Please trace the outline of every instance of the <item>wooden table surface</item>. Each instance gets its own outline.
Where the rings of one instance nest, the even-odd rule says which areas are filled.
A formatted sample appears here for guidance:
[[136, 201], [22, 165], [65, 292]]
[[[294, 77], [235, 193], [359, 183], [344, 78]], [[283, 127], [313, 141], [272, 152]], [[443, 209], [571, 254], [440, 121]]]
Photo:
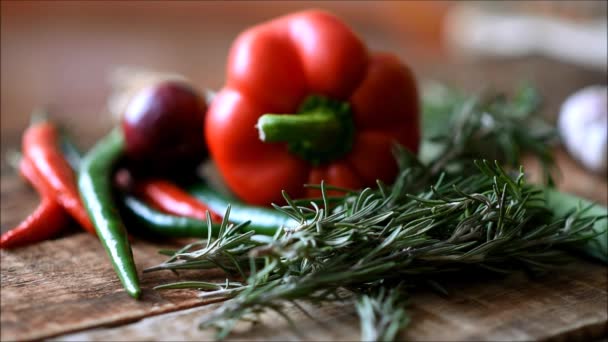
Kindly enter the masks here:
[[[251, 13], [239, 12], [234, 17], [224, 14], [237, 6], [220, 9], [211, 4], [181, 5], [166, 11], [144, 7], [141, 22], [131, 24], [130, 18], [142, 12], [139, 7], [116, 5], [119, 13], [98, 4], [85, 3], [74, 20], [74, 8], [65, 4], [53, 6], [44, 3], [19, 5], [2, 3], [1, 176], [0, 226], [4, 232], [22, 220], [37, 204], [37, 195], [24, 184], [6, 162], [7, 153], [20, 148], [20, 137], [27, 123], [29, 109], [39, 105], [51, 105], [52, 115], [72, 132], [81, 147], [88, 147], [111, 128], [112, 120], [102, 114], [109, 89], [105, 81], [106, 72], [115, 64], [133, 64], [155, 69], [174, 70], [185, 74], [202, 87], [217, 88], [222, 84], [224, 60], [230, 42], [238, 31], [255, 21], [307, 5], [301, 4], [278, 8], [273, 4], [261, 6]], [[200, 331], [196, 327], [205, 314], [219, 304], [201, 302], [190, 290], [158, 292], [150, 288], [179, 278], [169, 272], [142, 273], [143, 299], [133, 301], [123, 292], [102, 248], [92, 237], [74, 228], [59, 238], [22, 249], [0, 252], [0, 337], [2, 341], [54, 338], [58, 340], [204, 340], [213, 338], [212, 331]], [[412, 325], [399, 337], [414, 340], [510, 340], [555, 339], [592, 340], [608, 334], [608, 271], [605, 266], [581, 259], [556, 273], [535, 279], [519, 273], [511, 276], [453, 280], [446, 284], [450, 296], [442, 296], [422, 290], [413, 295], [411, 305]], [[350, 10], [333, 3], [373, 47], [392, 50], [411, 64], [420, 80], [433, 79], [469, 90], [491, 87], [508, 90], [523, 80], [532, 81], [545, 97], [544, 117], [553, 122], [560, 104], [567, 95], [584, 86], [606, 82], [606, 73], [535, 57], [510, 60], [491, 59], [475, 61], [454, 59], [404, 43], [391, 27], [364, 17], [373, 7], [367, 3]], [[312, 320], [294, 309], [293, 316], [298, 323], [298, 331], [290, 330], [284, 322], [271, 314], [265, 315], [261, 326], [239, 326], [233, 338], [257, 340], [358, 340], [359, 332], [356, 314], [350, 303], [308, 308], [316, 319]], [[558, 187], [604, 204], [608, 202], [606, 176], [592, 175], [581, 168], [558, 146], [555, 153], [561, 172]], [[164, 260], [156, 251], [161, 248], [181, 245], [184, 241], [161, 242], [137, 239], [132, 246], [139, 271]], [[192, 9], [209, 11], [209, 17], [222, 16], [231, 19], [200, 21], [194, 16], [182, 15]], [[183, 279], [197, 277], [211, 281], [223, 279], [220, 272], [183, 273]], [[538, 176], [537, 165], [528, 158], [525, 163], [533, 180]], [[111, 17], [113, 25], [109, 29], [102, 19]], [[186, 34], [197, 30], [203, 32], [197, 37]], [[161, 22], [163, 31], [155, 25]]]

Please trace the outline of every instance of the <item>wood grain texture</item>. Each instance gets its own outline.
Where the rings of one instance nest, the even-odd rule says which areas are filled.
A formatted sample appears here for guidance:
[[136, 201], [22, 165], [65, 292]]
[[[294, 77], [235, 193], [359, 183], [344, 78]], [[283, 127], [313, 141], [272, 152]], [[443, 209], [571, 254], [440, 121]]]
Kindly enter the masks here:
[[[143, 293], [141, 301], [133, 300], [127, 296], [114, 272], [103, 248], [94, 237], [85, 233], [77, 233], [21, 249], [0, 251], [1, 282], [0, 303], [1, 317], [0, 322], [1, 340], [33, 340], [64, 333], [99, 326], [120, 324], [137, 320], [143, 317], [190, 307], [201, 304], [192, 291], [184, 290], [168, 292], [157, 292], [151, 288], [176, 277], [170, 274], [153, 273], [140, 275]], [[166, 257], [156, 254], [159, 248], [176, 247], [180, 245], [156, 244], [135, 240], [133, 244], [134, 257], [140, 274], [144, 268], [160, 263]], [[207, 278], [221, 280], [220, 274], [214, 270], [200, 276]]]
[[[580, 261], [571, 267], [537, 279], [532, 279], [520, 273], [504, 278], [486, 278], [461, 280], [451, 279], [446, 286], [450, 293], [447, 297], [423, 290], [412, 294], [410, 313], [412, 320], [411, 326], [400, 335], [399, 339], [422, 341], [473, 341], [582, 340], [589, 341], [608, 334], [607, 315], [607, 271], [605, 267]], [[359, 328], [356, 314], [351, 302], [314, 307], [302, 304], [311, 313], [314, 320], [292, 307], [287, 310], [298, 328], [294, 331], [281, 317], [273, 313], [263, 314], [262, 325], [240, 324], [228, 340], [277, 341], [292, 341], [296, 340], [347, 341], [359, 340]], [[168, 340], [209, 340], [213, 338], [214, 330], [199, 330], [197, 326], [211, 310], [215, 309], [218, 304], [207, 306], [149, 318], [117, 328], [102, 328], [80, 333], [61, 336], [56, 339], [64, 341], [106, 340], [119, 341]]]

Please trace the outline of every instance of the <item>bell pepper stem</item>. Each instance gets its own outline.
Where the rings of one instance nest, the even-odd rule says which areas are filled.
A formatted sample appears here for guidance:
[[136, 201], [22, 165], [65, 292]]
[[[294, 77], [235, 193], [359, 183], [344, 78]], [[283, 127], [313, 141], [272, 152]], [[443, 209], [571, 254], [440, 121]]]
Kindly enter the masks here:
[[341, 127], [341, 121], [334, 115], [328, 114], [325, 112], [313, 112], [311, 113], [299, 114], [295, 115], [287, 114], [266, 114], [260, 117], [257, 124], [260, 140], [267, 142], [289, 142], [307, 141], [313, 144], [327, 142], [340, 133]]
[[290, 153], [310, 162], [314, 165], [319, 165], [340, 158], [351, 150], [355, 129], [349, 104], [317, 95], [311, 95], [304, 100], [296, 114], [264, 114], [258, 119], [257, 126], [260, 140], [267, 143], [286, 142]]

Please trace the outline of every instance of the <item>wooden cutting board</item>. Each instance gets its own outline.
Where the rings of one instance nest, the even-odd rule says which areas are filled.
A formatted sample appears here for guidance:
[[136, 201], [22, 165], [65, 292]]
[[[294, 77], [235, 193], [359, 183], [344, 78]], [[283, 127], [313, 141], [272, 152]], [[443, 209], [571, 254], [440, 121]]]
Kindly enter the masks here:
[[[141, 301], [132, 300], [123, 292], [102, 248], [92, 236], [75, 230], [61, 238], [14, 251], [1, 251], [0, 340], [35, 340], [55, 337], [59, 340], [205, 340], [213, 338], [213, 331], [196, 329], [199, 321], [217, 305], [203, 302], [196, 298], [196, 291], [186, 290], [158, 292], [150, 289], [156, 285], [181, 279], [170, 272], [145, 273], [140, 276], [144, 293]], [[411, 326], [401, 334], [401, 338], [411, 340], [496, 340], [575, 339], [588, 340], [608, 334], [607, 304], [608, 267], [581, 259], [568, 267], [540, 278], [530, 278], [524, 274], [514, 274], [506, 278], [498, 277], [449, 280], [445, 285], [451, 294], [445, 297], [423, 289], [411, 296]], [[321, 307], [306, 306], [314, 320], [294, 309], [292, 315], [299, 329], [295, 332], [278, 316], [271, 314], [263, 315], [262, 324], [252, 327], [244, 323], [232, 337], [239, 340], [356, 340], [360, 337], [357, 316], [350, 301]], [[36, 195], [24, 185], [11, 171], [2, 174], [2, 228], [6, 229], [20, 220], [36, 203]], [[560, 150], [556, 150], [556, 156], [565, 177], [561, 177], [560, 187], [604, 203], [606, 196], [605, 179], [586, 174]], [[183, 245], [184, 241], [165, 242], [137, 240], [132, 244], [139, 271], [159, 263], [166, 258], [156, 253], [158, 249]], [[182, 279], [201, 278], [208, 280], [223, 280], [221, 272], [210, 271], [181, 274]], [[536, 166], [532, 160], [527, 160], [532, 179], [537, 178]]]

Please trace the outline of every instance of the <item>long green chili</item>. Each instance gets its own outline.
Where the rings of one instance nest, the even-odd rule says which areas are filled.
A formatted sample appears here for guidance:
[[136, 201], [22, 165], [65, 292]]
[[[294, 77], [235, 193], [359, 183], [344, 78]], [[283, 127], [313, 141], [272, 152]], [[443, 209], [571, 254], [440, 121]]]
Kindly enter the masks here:
[[[139, 227], [150, 233], [165, 237], [207, 237], [208, 223], [204, 221], [178, 216], [163, 213], [151, 207], [142, 201], [130, 195], [124, 194], [120, 198], [121, 204], [129, 218]], [[82, 158], [80, 152], [71, 139], [64, 133], [61, 140], [61, 147], [64, 155], [74, 170], [79, 170]], [[219, 228], [219, 224], [212, 224], [212, 235], [216, 236]]]
[[141, 293], [137, 272], [128, 238], [127, 233], [114, 202], [112, 194], [112, 173], [114, 165], [123, 153], [124, 145], [124, 139], [119, 129], [115, 129], [95, 145], [85, 156], [81, 162], [78, 183], [80, 194], [89, 215], [94, 225], [98, 235], [112, 263], [116, 273], [128, 294], [138, 299]]
[[238, 224], [250, 221], [251, 223], [243, 228], [245, 231], [252, 230], [259, 234], [268, 235], [274, 235], [279, 227], [290, 227], [297, 226], [298, 222], [294, 219], [280, 211], [274, 209], [254, 206], [239, 203], [239, 201], [221, 194], [212, 188], [205, 182], [200, 182], [190, 185], [187, 189], [189, 193], [203, 202], [214, 212], [223, 213], [229, 204], [231, 205], [230, 218], [230, 222]]
[[[208, 231], [209, 223], [205, 221], [184, 217], [166, 214], [158, 211], [139, 200], [131, 196], [125, 195], [123, 203], [127, 212], [140, 227], [144, 228], [148, 231], [157, 235], [167, 237], [208, 237]], [[216, 236], [219, 229], [219, 224], [211, 224], [212, 230], [212, 235]]]

